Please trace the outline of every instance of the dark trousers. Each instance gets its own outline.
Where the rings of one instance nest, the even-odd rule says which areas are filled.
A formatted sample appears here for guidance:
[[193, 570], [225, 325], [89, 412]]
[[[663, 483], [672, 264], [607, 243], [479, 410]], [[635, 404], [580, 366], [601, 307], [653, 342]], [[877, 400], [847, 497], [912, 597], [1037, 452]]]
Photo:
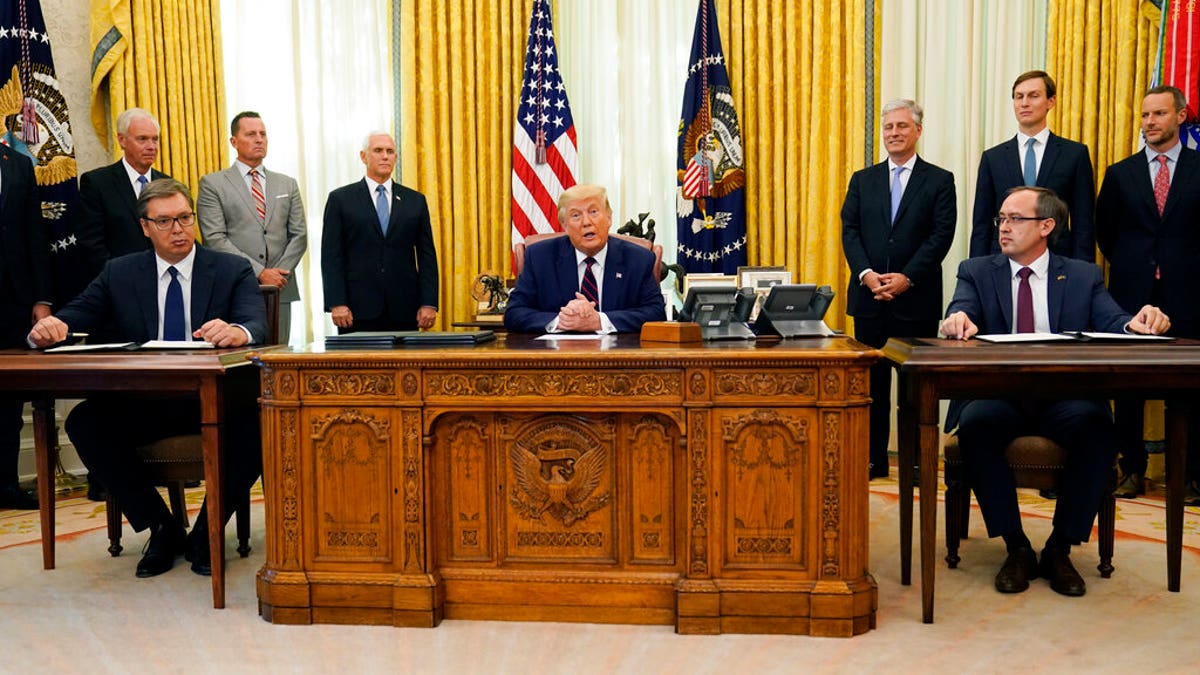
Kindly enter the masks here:
[[[171, 520], [170, 511], [150, 479], [145, 466], [136, 452], [136, 447], [171, 436], [200, 433], [200, 404], [193, 398], [148, 399], [120, 396], [101, 396], [83, 401], [73, 409], [66, 419], [65, 428], [82, 461], [118, 501], [124, 514], [136, 532]], [[261, 437], [258, 410], [227, 410], [226, 415], [223, 492], [225, 504], [226, 522], [234, 506], [246, 498], [250, 488], [262, 473]], [[205, 527], [207, 499], [196, 521], [198, 527]]]
[[[869, 445], [870, 450], [869, 461], [875, 467], [886, 467], [888, 463], [888, 444], [892, 406], [891, 399], [891, 383], [892, 369], [889, 362], [881, 360], [870, 367], [870, 392], [872, 400], [869, 417], [870, 438]], [[882, 348], [890, 337], [934, 337], [937, 332], [938, 320], [908, 320], [894, 318], [886, 308], [879, 316], [866, 318], [855, 317], [855, 339], [873, 348]]]
[[1018, 436], [1037, 435], [1048, 437], [1068, 451], [1067, 463], [1060, 477], [1053, 524], [1056, 530], [1074, 543], [1087, 541], [1104, 492], [1108, 489], [1112, 465], [1116, 452], [1112, 419], [1107, 403], [1103, 401], [972, 400], [966, 403], [961, 412], [958, 435], [970, 484], [976, 495], [990, 537], [1014, 534], [1021, 529], [1014, 476], [1004, 456], [1005, 447]]

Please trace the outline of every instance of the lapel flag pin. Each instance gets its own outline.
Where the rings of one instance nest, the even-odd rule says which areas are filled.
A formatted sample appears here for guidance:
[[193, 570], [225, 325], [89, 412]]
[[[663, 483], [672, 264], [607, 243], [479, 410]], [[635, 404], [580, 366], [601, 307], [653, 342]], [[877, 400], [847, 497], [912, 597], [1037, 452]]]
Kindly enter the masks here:
[[620, 279], [622, 278], [622, 274], [619, 272], [618, 271], [615, 275], [615, 278]]
[[1066, 279], [1066, 275], [1061, 274], [1056, 277], [1056, 281], [1062, 281]]

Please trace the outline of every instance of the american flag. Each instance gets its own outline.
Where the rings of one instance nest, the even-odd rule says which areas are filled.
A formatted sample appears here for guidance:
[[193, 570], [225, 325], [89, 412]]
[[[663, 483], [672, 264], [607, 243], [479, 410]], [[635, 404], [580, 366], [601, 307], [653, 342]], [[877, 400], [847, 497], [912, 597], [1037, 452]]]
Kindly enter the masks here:
[[577, 141], [566, 92], [560, 73], [552, 26], [551, 10], [548, 0], [535, 0], [531, 16], [524, 70], [524, 76], [514, 130], [512, 184], [512, 245], [522, 242], [528, 235], [562, 230], [557, 221], [557, 200], [562, 191], [576, 184], [577, 164]]

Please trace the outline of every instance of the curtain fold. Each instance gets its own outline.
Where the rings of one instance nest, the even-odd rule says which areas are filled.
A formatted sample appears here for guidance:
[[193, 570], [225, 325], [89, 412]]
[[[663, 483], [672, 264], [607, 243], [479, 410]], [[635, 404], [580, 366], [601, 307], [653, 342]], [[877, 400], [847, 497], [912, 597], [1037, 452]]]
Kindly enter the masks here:
[[224, 105], [219, 0], [92, 0], [91, 29], [93, 49], [92, 120], [98, 135], [107, 138], [114, 159], [120, 156], [115, 133], [115, 116], [129, 107], [144, 107], [157, 117], [163, 130], [158, 168], [195, 189], [201, 176], [222, 167], [225, 155], [221, 131]]

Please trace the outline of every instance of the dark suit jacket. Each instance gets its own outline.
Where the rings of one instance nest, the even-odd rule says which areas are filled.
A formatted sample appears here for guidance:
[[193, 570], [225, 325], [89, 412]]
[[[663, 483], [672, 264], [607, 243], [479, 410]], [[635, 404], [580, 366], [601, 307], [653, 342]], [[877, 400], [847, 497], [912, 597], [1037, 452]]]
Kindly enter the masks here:
[[[558, 315], [560, 309], [573, 299], [579, 287], [578, 268], [575, 251], [568, 237], [562, 236], [535, 243], [526, 249], [524, 267], [510, 296], [504, 318], [505, 327], [514, 332], [543, 333], [546, 325]], [[662, 294], [653, 273], [654, 256], [649, 250], [611, 236], [607, 243], [600, 311], [608, 317], [618, 332], [638, 332], [646, 321], [665, 321], [665, 308]]]
[[[1093, 219], [1093, 209], [1095, 192], [1093, 174], [1087, 147], [1083, 144], [1051, 134], [1048, 138], [1035, 185], [1052, 189], [1068, 206], [1070, 217], [1069, 222], [1051, 243], [1051, 252], [1091, 262], [1095, 262], [1095, 239]], [[986, 150], [981, 158], [976, 186], [969, 254], [971, 258], [1000, 253], [998, 237], [993, 221], [1009, 189], [1024, 184], [1023, 171], [1016, 136], [1005, 142]]]
[[1200, 298], [1195, 289], [1194, 274], [1200, 261], [1200, 153], [1183, 147], [1181, 151], [1162, 217], [1157, 212], [1146, 153], [1139, 152], [1109, 167], [1104, 178], [1097, 204], [1097, 238], [1102, 252], [1110, 264], [1109, 288], [1113, 296], [1126, 311], [1134, 312], [1150, 302], [1156, 267], [1161, 270], [1161, 283], [1165, 296], [1162, 309], [1175, 321], [1200, 322]]
[[[152, 245], [142, 232], [136, 212], [136, 196], [123, 166], [123, 159], [113, 164], [86, 172], [80, 176], [79, 191], [81, 208], [77, 226], [77, 238], [92, 275], [98, 274], [105, 262], [111, 258], [134, 252], [152, 249]], [[170, 176], [151, 168], [151, 181]]]
[[[1048, 268], [1047, 297], [1050, 332], [1093, 330], [1104, 332], [1121, 332], [1132, 316], [1121, 308], [1105, 288], [1102, 271], [1096, 264], [1058, 255], [1052, 252]], [[1008, 258], [1002, 254], [966, 259], [959, 265], [955, 292], [946, 310], [946, 316], [961, 310], [978, 326], [980, 334], [1011, 333], [1013, 324], [1012, 273]], [[946, 430], [956, 428], [963, 401], [952, 401], [947, 415]]]
[[[130, 254], [112, 259], [84, 291], [55, 314], [73, 331], [88, 332], [110, 324], [114, 329], [113, 339], [142, 342], [158, 338], [157, 266], [153, 251]], [[213, 319], [221, 319], [229, 323], [242, 325], [250, 332], [253, 342], [262, 342], [266, 336], [266, 309], [257, 281], [248, 262], [239, 256], [212, 251], [197, 245], [190, 296], [192, 330]]]
[[[894, 317], [906, 320], [936, 320], [941, 315], [942, 301], [941, 264], [952, 242], [957, 215], [953, 174], [918, 158], [900, 203], [895, 223], [891, 224], [890, 175], [887, 161], [860, 170], [851, 177], [841, 214], [843, 249], [852, 274], [847, 295], [848, 315], [860, 318], [873, 318], [882, 311], [882, 305], [889, 305]], [[876, 301], [869, 289], [859, 282], [859, 275], [868, 267], [878, 273], [901, 272], [912, 281], [913, 287], [888, 303]]]
[[392, 182], [392, 202], [387, 237], [382, 236], [373, 197], [364, 179], [330, 192], [325, 208], [322, 241], [322, 264], [325, 310], [342, 305], [348, 306], [357, 321], [384, 318], [397, 322], [397, 329], [415, 329], [417, 311], [422, 306], [438, 307], [439, 282], [437, 260], [426, 199], [421, 193]]
[[41, 215], [40, 201], [32, 165], [26, 157], [9, 148], [0, 147], [0, 297], [4, 301], [24, 308], [24, 333], [28, 332], [28, 323], [33, 305], [37, 302], [50, 302], [52, 294], [49, 245]]

